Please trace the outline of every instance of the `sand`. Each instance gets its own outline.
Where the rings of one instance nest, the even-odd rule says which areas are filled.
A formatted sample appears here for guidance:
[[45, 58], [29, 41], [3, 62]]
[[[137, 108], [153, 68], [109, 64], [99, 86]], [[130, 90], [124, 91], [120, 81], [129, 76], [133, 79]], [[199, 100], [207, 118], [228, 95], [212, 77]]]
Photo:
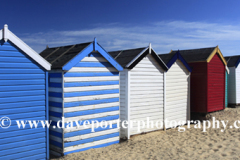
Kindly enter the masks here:
[[[64, 160], [93, 159], [99, 160], [100, 159], [240, 159], [240, 129], [232, 129], [228, 128], [223, 132], [221, 132], [221, 129], [208, 129], [207, 132], [202, 132], [202, 129], [195, 129], [193, 124], [190, 129], [186, 129], [186, 131], [181, 133], [176, 130], [178, 129], [169, 129], [166, 131], [161, 130], [131, 137], [131, 139], [108, 147], [97, 149], [92, 149], [87, 151], [76, 153], [70, 154], [66, 156], [59, 158]], [[229, 126], [236, 120], [240, 120], [240, 108], [228, 108], [223, 111], [216, 112], [212, 113], [207, 116], [208, 119], [212, 119], [213, 115], [218, 120], [228, 120]]]

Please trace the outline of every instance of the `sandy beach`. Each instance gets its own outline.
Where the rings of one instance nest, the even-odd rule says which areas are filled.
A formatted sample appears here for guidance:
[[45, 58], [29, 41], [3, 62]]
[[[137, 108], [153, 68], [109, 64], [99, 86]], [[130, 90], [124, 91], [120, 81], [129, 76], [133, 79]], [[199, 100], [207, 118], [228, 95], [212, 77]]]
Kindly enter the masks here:
[[193, 123], [190, 129], [188, 129], [184, 132], [178, 132], [177, 128], [175, 129], [169, 129], [166, 131], [161, 130], [145, 134], [133, 136], [130, 140], [122, 142], [108, 147], [97, 149], [92, 149], [87, 151], [76, 153], [70, 154], [58, 159], [64, 160], [93, 159], [99, 160], [100, 159], [240, 159], [240, 129], [233, 128], [231, 129], [228, 127], [233, 124], [235, 120], [240, 120], [240, 108], [228, 108], [223, 111], [216, 112], [212, 113], [207, 116], [208, 119], [212, 119], [213, 116], [218, 120], [229, 120], [227, 129], [223, 132], [221, 132], [221, 129], [212, 129], [214, 128], [207, 129], [207, 132], [202, 132], [202, 129], [195, 129]]

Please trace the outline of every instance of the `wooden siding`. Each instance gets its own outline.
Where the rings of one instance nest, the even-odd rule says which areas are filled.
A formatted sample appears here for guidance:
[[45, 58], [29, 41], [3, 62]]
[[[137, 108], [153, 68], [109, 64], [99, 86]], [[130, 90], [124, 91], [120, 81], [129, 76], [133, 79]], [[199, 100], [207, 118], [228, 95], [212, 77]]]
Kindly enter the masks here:
[[[71, 129], [65, 128], [63, 141], [58, 141], [57, 145], [61, 146], [63, 144], [64, 148], [56, 147], [54, 148], [61, 152], [65, 155], [70, 153], [82, 151], [93, 148], [97, 148], [107, 146], [115, 143], [119, 143], [119, 130], [117, 127], [117, 121], [119, 118], [119, 72], [111, 66], [109, 62], [98, 53], [91, 53], [80, 62], [69, 70], [70, 71], [64, 73], [64, 78], [63, 99], [59, 98], [61, 97], [51, 99], [55, 102], [58, 103], [63, 100], [64, 104], [63, 113], [65, 118], [65, 122], [70, 120], [82, 120], [81, 124], [82, 126], [83, 122], [89, 120], [90, 122], [96, 120], [100, 122], [104, 120], [104, 121], [108, 121], [115, 120], [112, 126], [112, 128], [108, 126], [107, 128], [98, 128], [94, 130], [97, 132], [91, 132], [91, 124], [85, 126], [89, 127], [84, 129], [81, 125], [78, 129], [75, 123], [76, 127]], [[60, 81], [61, 77], [60, 79], [55, 81]], [[65, 127], [67, 124], [65, 123]]]
[[207, 112], [211, 112], [215, 111], [222, 110], [225, 108], [225, 70], [226, 72], [225, 66], [222, 61], [218, 54], [215, 54], [211, 61], [208, 64], [208, 94]]
[[25, 129], [18, 129], [17, 124], [13, 122], [13, 120], [46, 120], [47, 116], [46, 105], [46, 72], [40, 66], [24, 53], [15, 46], [9, 42], [2, 42], [0, 46], [0, 93], [0, 117], [6, 116], [10, 118], [12, 121], [12, 125], [7, 129], [0, 129], [0, 136], [1, 142], [0, 149], [0, 159], [47, 159], [48, 146], [47, 139], [47, 128], [42, 128], [39, 124], [37, 129], [30, 129], [29, 123], [28, 125], [27, 123]]
[[237, 102], [236, 97], [236, 82], [237, 84], [236, 77], [236, 68], [234, 67], [229, 67], [229, 72], [230, 72], [228, 76], [228, 103], [230, 104], [234, 104], [234, 106]]
[[[156, 122], [158, 120], [163, 121], [163, 70], [156, 61], [151, 55], [148, 55], [142, 59], [133, 69], [129, 71], [130, 77], [130, 113], [130, 120], [136, 120], [134, 121], [143, 120], [146, 124], [146, 118], [149, 117], [151, 122], [152, 121]], [[141, 132], [137, 131], [137, 125], [135, 124], [130, 130], [130, 135], [138, 134], [142, 132], [146, 132], [156, 130], [159, 128], [145, 128], [140, 130], [140, 131]]]
[[228, 73], [226, 70], [225, 75], [226, 78], [225, 79], [225, 107], [228, 107]]
[[60, 102], [56, 102], [51, 99], [58, 98], [63, 98], [63, 85], [64, 85], [62, 81], [56, 82], [54, 81], [59, 78], [61, 78], [62, 80], [63, 75], [62, 71], [56, 71], [52, 70], [54, 71], [50, 71], [49, 76], [49, 112], [50, 120], [52, 120], [52, 121], [49, 134], [50, 138], [50, 153], [53, 155], [57, 156], [61, 156], [63, 154], [57, 150], [56, 151], [56, 147], [63, 148], [63, 146], [59, 146], [58, 143], [59, 141], [63, 141], [63, 130], [59, 128], [59, 129], [54, 128], [57, 126], [57, 118], [61, 118], [63, 115], [63, 105], [62, 101]]
[[[121, 122], [130, 120], [129, 119], [129, 109], [128, 111], [129, 105], [129, 99], [130, 97], [128, 96], [129, 92], [129, 73], [128, 69], [124, 69], [124, 70], [120, 72], [120, 118]], [[127, 128], [120, 127], [120, 138], [127, 139], [129, 139], [130, 138], [128, 133], [129, 133], [128, 129], [128, 124], [125, 124], [126, 127], [127, 125]]]
[[[189, 96], [190, 90], [190, 86], [189, 88], [190, 82], [190, 74], [186, 67], [184, 66], [180, 60], [177, 60], [166, 73], [166, 104], [165, 115], [165, 119], [169, 121], [173, 121], [173, 120], [177, 122], [177, 124], [185, 124], [189, 119], [190, 121], [190, 94]], [[170, 123], [168, 127], [167, 125], [166, 128], [177, 127], [174, 124], [170, 125]]]
[[240, 67], [237, 67], [236, 70], [236, 78], [235, 76], [236, 80], [235, 78], [236, 82], [235, 84], [236, 84], [235, 88], [236, 96], [236, 104], [239, 105], [240, 103]]
[[200, 62], [196, 63], [189, 63], [189, 65], [193, 68], [190, 79], [191, 79], [190, 86], [190, 100], [191, 112], [201, 112], [206, 113], [207, 111], [206, 107], [207, 105], [207, 63], [205, 62]]

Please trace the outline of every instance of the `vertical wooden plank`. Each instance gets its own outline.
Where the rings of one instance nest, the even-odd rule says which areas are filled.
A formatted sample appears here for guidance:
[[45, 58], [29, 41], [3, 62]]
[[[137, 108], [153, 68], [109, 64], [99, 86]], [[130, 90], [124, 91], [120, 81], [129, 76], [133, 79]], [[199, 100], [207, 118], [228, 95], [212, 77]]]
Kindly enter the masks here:
[[226, 74], [225, 72], [226, 76], [225, 85], [225, 106], [227, 109], [228, 105], [228, 91], [227, 93], [228, 88], [227, 83], [228, 85], [228, 74], [226, 70]]
[[209, 94], [209, 90], [208, 92], [209, 88], [209, 73], [210, 75], [209, 70], [209, 63], [205, 63], [207, 64], [206, 73], [207, 82], [206, 83], [206, 104], [204, 108], [202, 110], [200, 107], [201, 112], [209, 113], [208, 112], [208, 106]]
[[163, 74], [163, 94], [164, 92], [163, 96], [164, 100], [163, 101], [163, 113], [164, 127], [164, 131], [166, 131], [166, 71], [164, 71]]
[[[127, 119], [127, 113], [128, 111], [126, 109], [127, 105], [127, 101], [126, 97], [127, 98], [126, 94], [127, 92], [126, 93], [127, 85], [126, 87], [127, 76], [126, 69], [124, 69], [124, 70], [120, 72], [119, 77], [119, 87], [118, 85], [120, 92], [120, 100], [119, 98], [120, 106], [120, 119], [121, 121], [122, 122]], [[126, 129], [121, 126], [120, 127], [120, 138], [127, 138], [127, 129]], [[120, 124], [121, 125], [123, 123], [120, 123]]]
[[[126, 93], [126, 98], [127, 102], [126, 106], [127, 114], [127, 120], [129, 124], [130, 122], [130, 86], [131, 88], [130, 83], [130, 70], [126, 69], [125, 71], [127, 76], [126, 79], [126, 88], [127, 86]], [[130, 125], [128, 124], [127, 134], [127, 138], [130, 139]]]
[[234, 80], [235, 84], [234, 88], [234, 92], [235, 96], [234, 94], [235, 100], [236, 105], [239, 97], [237, 95], [237, 88], [236, 87], [239, 82], [236, 80], [238, 80], [237, 75], [237, 68], [235, 68], [234, 71], [235, 71], [234, 74]]
[[236, 79], [237, 81], [236, 72], [237, 68], [233, 67], [229, 67], [229, 72], [227, 86], [228, 86], [227, 89], [228, 87], [227, 91], [228, 103], [232, 105], [236, 104], [237, 102], [236, 97], [237, 99], [236, 94], [237, 83]]
[[190, 104], [191, 102], [190, 101], [191, 89], [190, 88], [191, 84], [189, 83], [191, 83], [190, 78], [191, 80], [191, 72], [189, 72], [188, 83], [188, 95], [187, 99], [188, 97], [187, 104], [188, 102], [187, 107], [187, 114], [188, 112], [187, 117], [188, 115], [187, 120], [191, 120], [191, 115]]
[[[61, 81], [62, 85], [62, 117], [64, 117], [64, 71], [62, 71], [62, 83]], [[63, 153], [62, 153], [64, 156], [64, 129], [62, 129], [62, 149]], [[61, 124], [64, 125], [66, 124]]]
[[[240, 85], [240, 69], [239, 64], [237, 68], [233, 67], [234, 69], [232, 73], [230, 70], [230, 74], [233, 74], [235, 76], [234, 83], [230, 82], [229, 81], [229, 85], [231, 85], [234, 87], [235, 97], [235, 102], [233, 102], [237, 105], [239, 105], [240, 103], [240, 89], [239, 91]], [[231, 86], [227, 86], [229, 87]]]
[[224, 86], [224, 93], [223, 102], [224, 108], [222, 109], [225, 109], [226, 105], [226, 77], [227, 73], [225, 69], [224, 76], [224, 83], [225, 81]]
[[[48, 72], [47, 70], [45, 74], [46, 76], [45, 75], [46, 82], [45, 86], [46, 84], [46, 120], [49, 121], [49, 109], [48, 94], [48, 85], [49, 83]], [[49, 159], [49, 129], [47, 126], [46, 129], [47, 131], [46, 132], [47, 144], [46, 142], [47, 146], [46, 147], [47, 159]]]

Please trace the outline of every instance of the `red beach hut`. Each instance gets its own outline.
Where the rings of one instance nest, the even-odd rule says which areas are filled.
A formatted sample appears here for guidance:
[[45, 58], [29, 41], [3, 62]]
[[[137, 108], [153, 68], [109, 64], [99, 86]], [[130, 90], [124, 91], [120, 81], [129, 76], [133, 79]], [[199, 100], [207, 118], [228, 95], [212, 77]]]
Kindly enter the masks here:
[[[221, 52], [218, 46], [216, 47], [206, 48], [186, 50], [180, 50], [181, 55], [182, 55], [192, 69], [190, 87], [190, 98], [191, 112], [203, 113], [207, 113], [225, 109], [225, 83], [226, 61]], [[176, 53], [178, 51], [171, 51], [170, 54]]]

